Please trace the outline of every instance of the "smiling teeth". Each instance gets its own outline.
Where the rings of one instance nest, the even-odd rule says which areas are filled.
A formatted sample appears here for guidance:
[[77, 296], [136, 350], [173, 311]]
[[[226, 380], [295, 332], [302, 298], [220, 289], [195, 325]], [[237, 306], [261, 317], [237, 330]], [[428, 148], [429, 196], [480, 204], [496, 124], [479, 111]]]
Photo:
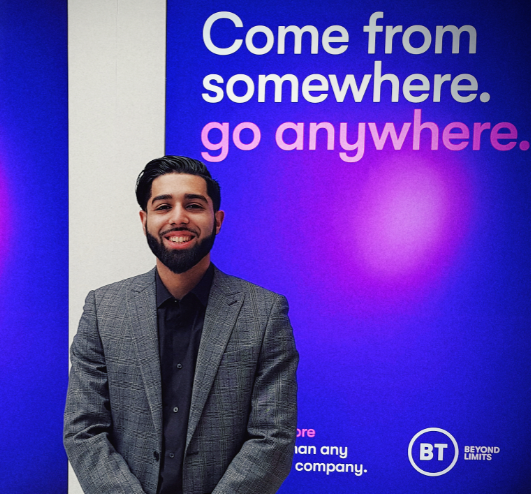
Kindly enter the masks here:
[[182, 243], [187, 242], [192, 238], [189, 236], [173, 236], [168, 238], [171, 242], [178, 243]]

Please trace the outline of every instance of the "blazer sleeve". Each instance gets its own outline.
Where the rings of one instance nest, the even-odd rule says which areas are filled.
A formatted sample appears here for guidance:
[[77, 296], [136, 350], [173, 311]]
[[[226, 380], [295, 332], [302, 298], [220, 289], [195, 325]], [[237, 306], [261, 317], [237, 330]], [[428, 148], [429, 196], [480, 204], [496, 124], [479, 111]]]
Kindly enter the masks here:
[[115, 449], [109, 440], [112, 422], [105, 357], [98, 329], [95, 293], [91, 291], [86, 299], [83, 313], [78, 330], [71, 347], [71, 367], [64, 420], [64, 445], [69, 459], [85, 494], [144, 494], [139, 480], [133, 475], [124, 459]]
[[288, 303], [284, 297], [276, 295], [265, 329], [252, 396], [251, 410], [247, 428], [248, 437], [238, 454], [234, 458], [212, 494], [266, 494], [275, 493], [290, 472], [294, 449], [297, 425], [297, 395], [296, 372], [299, 358], [296, 349], [291, 325], [288, 318]]

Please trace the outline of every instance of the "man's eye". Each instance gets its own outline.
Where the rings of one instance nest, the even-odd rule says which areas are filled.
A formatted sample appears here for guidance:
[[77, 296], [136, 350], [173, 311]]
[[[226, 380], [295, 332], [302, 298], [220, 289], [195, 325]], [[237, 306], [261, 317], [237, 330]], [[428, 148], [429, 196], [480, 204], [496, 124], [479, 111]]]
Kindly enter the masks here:
[[154, 209], [157, 211], [165, 210], [170, 209], [170, 206], [166, 204], [163, 204], [158, 206]]
[[199, 204], [195, 203], [187, 205], [188, 210], [189, 209], [203, 209], [203, 206]]

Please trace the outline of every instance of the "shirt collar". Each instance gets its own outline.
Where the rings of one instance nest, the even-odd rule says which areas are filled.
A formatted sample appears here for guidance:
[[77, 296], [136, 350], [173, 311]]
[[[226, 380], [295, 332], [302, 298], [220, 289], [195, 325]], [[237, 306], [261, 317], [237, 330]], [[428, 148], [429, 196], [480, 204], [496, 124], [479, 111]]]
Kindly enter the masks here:
[[[195, 295], [205, 308], [207, 305], [214, 274], [214, 266], [211, 262], [203, 277], [198, 283], [184, 298], [191, 294]], [[159, 275], [157, 269], [155, 274], [156, 280], [156, 300], [157, 308], [161, 307], [161, 305], [169, 299], [174, 299], [174, 298], [163, 283]]]

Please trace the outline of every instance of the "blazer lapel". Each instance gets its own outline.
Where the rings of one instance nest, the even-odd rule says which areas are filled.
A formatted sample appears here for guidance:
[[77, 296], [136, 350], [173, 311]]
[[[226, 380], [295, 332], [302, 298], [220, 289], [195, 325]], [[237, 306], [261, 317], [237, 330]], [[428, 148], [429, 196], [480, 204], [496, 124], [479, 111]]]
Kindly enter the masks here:
[[188, 426], [186, 448], [188, 446], [197, 426], [217, 372], [223, 354], [232, 331], [236, 323], [239, 312], [243, 302], [243, 294], [230, 282], [231, 278], [216, 269], [207, 307], [197, 361], [194, 380]]
[[133, 338], [135, 342], [137, 357], [156, 433], [162, 439], [162, 399], [160, 365], [158, 342], [157, 317], [155, 286], [155, 269], [141, 276], [135, 284], [129, 290], [127, 303]]

